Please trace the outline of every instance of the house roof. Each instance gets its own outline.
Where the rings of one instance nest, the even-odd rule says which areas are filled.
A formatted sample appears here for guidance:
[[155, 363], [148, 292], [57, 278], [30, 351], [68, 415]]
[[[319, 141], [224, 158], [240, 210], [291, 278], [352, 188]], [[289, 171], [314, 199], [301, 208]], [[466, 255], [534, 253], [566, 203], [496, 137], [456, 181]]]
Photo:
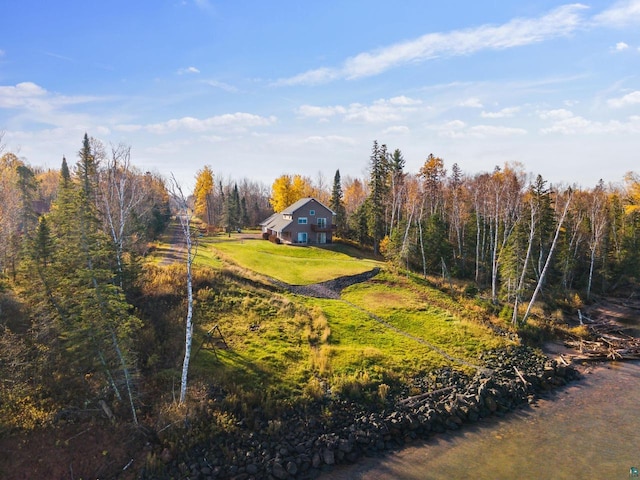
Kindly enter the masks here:
[[304, 206], [308, 203], [314, 201], [331, 212], [334, 216], [335, 213], [316, 199], [311, 197], [306, 197], [297, 201], [283, 210], [280, 214], [285, 214], [292, 215], [295, 211]]
[[275, 213], [268, 218], [264, 221], [259, 224], [264, 227], [270, 230], [278, 232], [282, 232], [286, 227], [292, 223], [292, 220], [283, 218], [282, 214], [278, 213]]
[[260, 226], [265, 226], [267, 225], [275, 219], [281, 215], [278, 213], [274, 213], [266, 219], [259, 223]]

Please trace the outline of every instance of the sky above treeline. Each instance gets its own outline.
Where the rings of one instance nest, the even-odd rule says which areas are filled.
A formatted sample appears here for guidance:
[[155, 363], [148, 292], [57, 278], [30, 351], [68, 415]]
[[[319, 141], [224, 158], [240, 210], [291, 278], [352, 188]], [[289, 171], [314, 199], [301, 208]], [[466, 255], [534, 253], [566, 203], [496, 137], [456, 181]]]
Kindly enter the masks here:
[[343, 176], [365, 177], [373, 140], [403, 152], [408, 172], [417, 172], [430, 153], [442, 157], [448, 170], [456, 162], [466, 174], [490, 171], [506, 162], [521, 162], [527, 170], [552, 182], [591, 187], [600, 179], [619, 183], [627, 171], [640, 171], [640, 0], [565, 3], [551, 0], [479, 2], [475, 0], [426, 1], [330, 0], [314, 1], [212, 0], [60, 1], [22, 0], [3, 3], [0, 39], [0, 126], [6, 147], [33, 165], [58, 168], [63, 156], [74, 163], [85, 132], [109, 145], [129, 144], [135, 166], [167, 176], [172, 173], [186, 187], [193, 187], [196, 171], [209, 164], [218, 178], [253, 179], [270, 185], [281, 174], [299, 174], [331, 181], [337, 168]]

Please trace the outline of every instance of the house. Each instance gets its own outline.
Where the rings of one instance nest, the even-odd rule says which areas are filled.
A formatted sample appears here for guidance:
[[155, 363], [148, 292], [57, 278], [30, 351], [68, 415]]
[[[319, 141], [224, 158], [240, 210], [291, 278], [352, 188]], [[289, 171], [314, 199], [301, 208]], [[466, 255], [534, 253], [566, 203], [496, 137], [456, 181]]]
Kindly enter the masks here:
[[333, 221], [335, 213], [330, 209], [314, 198], [302, 198], [282, 211], [274, 214], [261, 223], [263, 238], [279, 243], [296, 244], [324, 244], [332, 242], [332, 234], [337, 229]]

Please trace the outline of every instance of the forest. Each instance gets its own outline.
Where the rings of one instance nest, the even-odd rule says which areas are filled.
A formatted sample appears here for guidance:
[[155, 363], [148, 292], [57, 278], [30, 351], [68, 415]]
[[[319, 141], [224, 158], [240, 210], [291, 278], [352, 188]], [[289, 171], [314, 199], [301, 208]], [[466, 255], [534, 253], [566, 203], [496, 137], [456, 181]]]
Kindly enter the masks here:
[[[60, 169], [42, 169], [6, 150], [0, 153], [0, 436], [42, 427], [74, 409], [99, 408], [137, 425], [154, 415], [160, 401], [170, 397], [176, 376], [164, 378], [166, 371], [176, 372], [184, 354], [182, 269], [167, 270], [148, 261], [160, 236], [166, 233], [183, 200], [194, 221], [186, 228], [211, 234], [256, 228], [262, 220], [303, 197], [315, 197], [334, 211], [337, 241], [360, 248], [396, 269], [461, 287], [465, 297], [478, 299], [509, 328], [526, 336], [534, 305], [544, 304], [544, 312], [577, 308], [604, 296], [634, 296], [640, 276], [640, 176], [633, 171], [609, 184], [604, 179], [590, 188], [572, 184], [553, 184], [516, 162], [495, 167], [491, 172], [467, 173], [456, 163], [447, 168], [443, 159], [429, 153], [418, 172], [407, 172], [402, 152], [374, 142], [368, 157], [361, 159], [369, 174], [366, 178], [342, 177], [337, 170], [330, 182], [321, 173], [315, 179], [294, 173], [280, 176], [269, 186], [245, 178], [238, 180], [218, 178], [211, 166], [204, 165], [194, 178], [195, 190], [183, 196], [177, 180], [137, 169], [129, 145], [109, 145], [85, 134], [75, 159], [62, 158]], [[168, 285], [175, 285], [166, 295], [158, 293]]]

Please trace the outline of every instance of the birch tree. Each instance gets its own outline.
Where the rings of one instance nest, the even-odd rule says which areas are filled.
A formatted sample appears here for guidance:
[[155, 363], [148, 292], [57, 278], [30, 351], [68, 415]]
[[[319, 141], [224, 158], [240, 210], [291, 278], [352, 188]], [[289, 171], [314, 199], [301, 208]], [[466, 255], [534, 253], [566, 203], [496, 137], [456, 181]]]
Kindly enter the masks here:
[[107, 230], [115, 248], [119, 285], [123, 288], [124, 268], [124, 255], [126, 238], [129, 232], [130, 224], [136, 208], [142, 203], [144, 196], [141, 186], [140, 176], [136, 174], [130, 163], [130, 147], [121, 144], [116, 147], [112, 147], [112, 155], [107, 161], [106, 167], [101, 173], [100, 190], [103, 215]]
[[518, 176], [518, 172], [506, 165], [503, 171], [497, 168], [491, 177], [489, 184], [489, 199], [490, 203], [489, 216], [491, 237], [491, 279], [492, 301], [497, 302], [498, 277], [500, 262], [500, 256], [512, 232], [520, 213], [521, 195], [520, 189], [521, 180]]
[[186, 245], [186, 279], [187, 301], [187, 312], [185, 326], [185, 350], [182, 368], [180, 394], [180, 403], [184, 403], [186, 399], [186, 395], [188, 379], [188, 374], [193, 338], [193, 286], [192, 267], [197, 251], [197, 245], [194, 245], [191, 232], [191, 222], [193, 218], [193, 212], [188, 203], [187, 198], [184, 194], [182, 188], [173, 175], [171, 177], [172, 183], [171, 194], [175, 203], [177, 208], [177, 212], [176, 216]]
[[572, 192], [569, 188], [566, 194], [565, 206], [562, 213], [558, 221], [554, 237], [550, 249], [540, 276], [526, 310], [521, 323], [525, 324], [530, 314], [531, 309], [544, 283], [547, 272], [561, 231], [572, 199]]
[[590, 229], [590, 234], [588, 242], [590, 258], [589, 265], [589, 270], [586, 293], [587, 300], [591, 295], [592, 286], [596, 256], [597, 251], [600, 249], [608, 220], [607, 215], [607, 200], [602, 181], [601, 180], [591, 194], [588, 211], [588, 217]]

